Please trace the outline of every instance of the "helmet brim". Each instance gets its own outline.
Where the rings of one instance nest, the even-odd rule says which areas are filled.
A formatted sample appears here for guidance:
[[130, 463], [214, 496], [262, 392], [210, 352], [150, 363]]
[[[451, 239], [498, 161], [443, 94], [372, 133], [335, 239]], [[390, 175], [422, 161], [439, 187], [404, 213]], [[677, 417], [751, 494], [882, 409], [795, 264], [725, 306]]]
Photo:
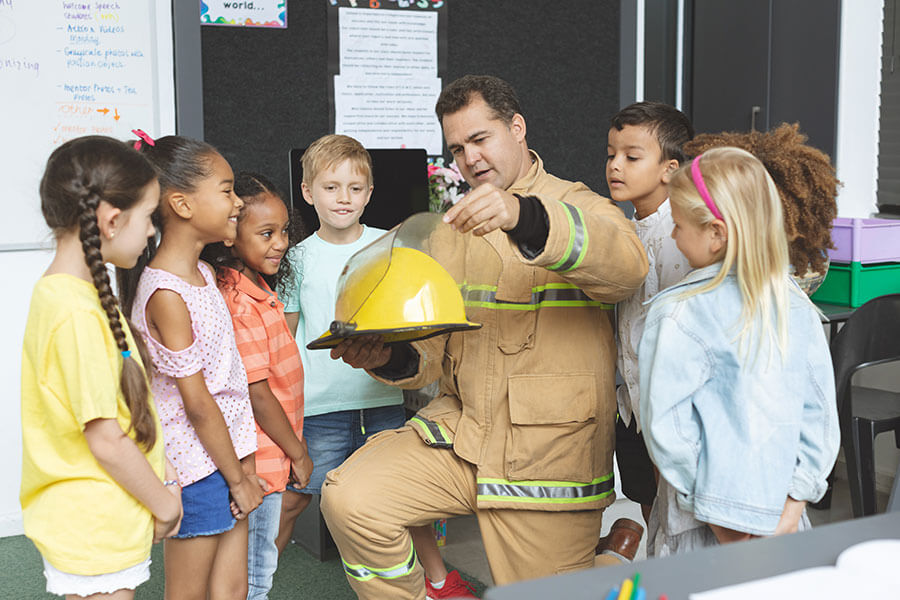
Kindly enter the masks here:
[[344, 332], [337, 334], [327, 332], [315, 340], [307, 344], [306, 348], [312, 350], [333, 348], [345, 340], [368, 335], [380, 335], [384, 344], [405, 343], [426, 339], [434, 336], [452, 332], [472, 330], [482, 328], [481, 324], [469, 322], [464, 323], [420, 325], [400, 328], [355, 330]]

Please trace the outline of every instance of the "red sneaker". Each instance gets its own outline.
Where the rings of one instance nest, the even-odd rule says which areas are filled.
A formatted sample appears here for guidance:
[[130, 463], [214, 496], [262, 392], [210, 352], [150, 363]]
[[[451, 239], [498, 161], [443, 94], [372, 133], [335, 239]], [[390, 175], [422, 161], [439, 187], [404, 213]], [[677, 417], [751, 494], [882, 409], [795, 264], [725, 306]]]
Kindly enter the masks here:
[[473, 584], [461, 578], [458, 571], [454, 570], [449, 572], [442, 588], [438, 589], [434, 588], [428, 578], [425, 578], [426, 592], [426, 600], [435, 600], [457, 598], [478, 598], [474, 594], [475, 590]]

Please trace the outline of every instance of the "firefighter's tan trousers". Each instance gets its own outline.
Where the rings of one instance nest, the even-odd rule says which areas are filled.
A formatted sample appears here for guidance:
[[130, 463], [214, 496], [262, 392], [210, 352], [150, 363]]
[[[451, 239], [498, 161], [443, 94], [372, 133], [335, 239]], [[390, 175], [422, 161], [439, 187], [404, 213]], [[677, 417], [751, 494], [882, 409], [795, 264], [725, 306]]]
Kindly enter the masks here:
[[478, 509], [476, 505], [476, 479], [474, 466], [458, 457], [452, 450], [428, 447], [409, 426], [377, 434], [338, 468], [328, 474], [323, 488], [321, 509], [340, 552], [344, 568], [351, 586], [360, 599], [425, 599], [423, 568], [416, 562], [408, 527], [427, 524], [438, 518], [473, 513], [477, 516], [492, 576], [496, 585], [590, 567], [594, 564], [594, 550], [601, 532], [601, 510], [558, 512], [530, 510]]

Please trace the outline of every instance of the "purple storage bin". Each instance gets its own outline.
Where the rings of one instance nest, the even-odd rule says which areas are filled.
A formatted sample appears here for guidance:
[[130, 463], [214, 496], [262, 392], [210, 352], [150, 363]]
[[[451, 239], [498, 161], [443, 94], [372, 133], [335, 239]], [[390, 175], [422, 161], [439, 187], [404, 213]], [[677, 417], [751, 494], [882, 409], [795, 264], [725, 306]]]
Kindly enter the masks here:
[[836, 249], [827, 251], [831, 261], [843, 263], [857, 262], [864, 263], [900, 262], [900, 220], [869, 218], [871, 219], [845, 218], [834, 218], [834, 225], [831, 238]]

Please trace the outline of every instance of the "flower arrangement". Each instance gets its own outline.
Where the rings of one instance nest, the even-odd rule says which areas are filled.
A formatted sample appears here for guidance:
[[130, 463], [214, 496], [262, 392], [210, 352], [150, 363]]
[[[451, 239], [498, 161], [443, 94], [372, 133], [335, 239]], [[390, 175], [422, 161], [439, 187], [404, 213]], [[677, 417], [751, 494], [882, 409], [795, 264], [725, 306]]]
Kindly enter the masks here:
[[430, 160], [427, 168], [429, 189], [429, 211], [443, 213], [453, 205], [465, 194], [467, 186], [455, 162], [451, 162], [450, 166], [444, 166], [444, 161], [441, 156], [433, 160]]

